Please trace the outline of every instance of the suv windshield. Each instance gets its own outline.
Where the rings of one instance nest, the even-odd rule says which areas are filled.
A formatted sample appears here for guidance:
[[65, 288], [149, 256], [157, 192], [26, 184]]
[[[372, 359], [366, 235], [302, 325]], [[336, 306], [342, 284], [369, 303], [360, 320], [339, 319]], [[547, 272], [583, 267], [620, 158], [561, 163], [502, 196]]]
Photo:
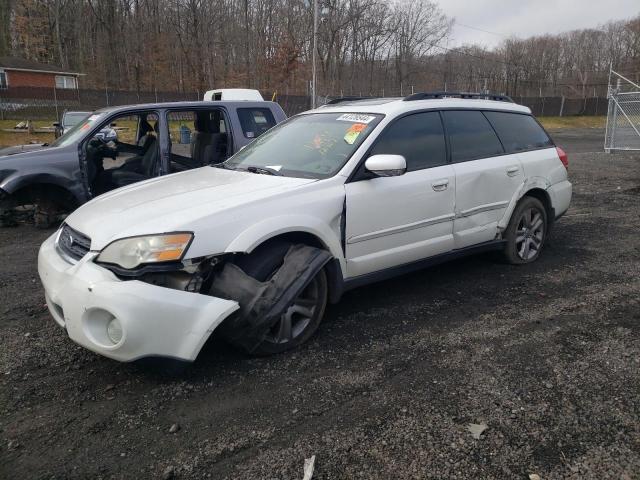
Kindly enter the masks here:
[[95, 126], [96, 122], [100, 121], [104, 114], [102, 113], [97, 113], [89, 116], [83, 121], [76, 124], [68, 130], [60, 137], [50, 144], [51, 147], [58, 147], [70, 145], [79, 141], [87, 132], [89, 130]]
[[263, 173], [267, 172], [287, 176], [322, 179], [332, 176], [340, 170], [353, 153], [381, 120], [383, 115], [364, 113], [314, 113], [296, 116], [267, 132], [222, 164], [223, 168], [240, 169]]

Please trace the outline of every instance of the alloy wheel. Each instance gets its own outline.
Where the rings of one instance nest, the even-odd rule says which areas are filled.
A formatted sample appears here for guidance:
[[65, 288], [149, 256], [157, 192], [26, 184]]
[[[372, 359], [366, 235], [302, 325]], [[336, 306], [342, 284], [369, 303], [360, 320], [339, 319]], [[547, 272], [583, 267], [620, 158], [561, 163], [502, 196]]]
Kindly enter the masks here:
[[265, 342], [276, 344], [283, 344], [291, 342], [304, 333], [305, 330], [314, 318], [319, 307], [320, 285], [317, 275], [281, 316], [277, 323], [272, 327], [265, 338]]
[[516, 242], [516, 251], [519, 258], [526, 261], [531, 260], [537, 256], [542, 246], [545, 231], [544, 218], [543, 213], [536, 208], [532, 207], [524, 210], [517, 226], [515, 244]]

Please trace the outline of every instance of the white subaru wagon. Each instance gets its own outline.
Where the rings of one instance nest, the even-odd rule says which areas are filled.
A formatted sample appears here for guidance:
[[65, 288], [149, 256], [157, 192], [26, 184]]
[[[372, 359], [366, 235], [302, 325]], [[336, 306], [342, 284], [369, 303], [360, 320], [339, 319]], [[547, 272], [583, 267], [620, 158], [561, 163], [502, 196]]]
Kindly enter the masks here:
[[551, 226], [569, 207], [572, 193], [566, 154], [555, 145], [527, 108], [499, 95], [420, 93], [401, 99], [342, 100], [295, 116], [268, 131], [225, 162], [142, 182], [104, 194], [76, 210], [40, 248], [38, 266], [50, 313], [73, 341], [99, 354], [124, 362], [155, 356], [193, 362], [213, 331], [255, 355], [277, 353], [299, 346], [317, 330], [328, 302], [338, 302], [343, 291], [454, 258], [486, 250], [500, 250], [511, 264], [527, 264], [539, 258]]

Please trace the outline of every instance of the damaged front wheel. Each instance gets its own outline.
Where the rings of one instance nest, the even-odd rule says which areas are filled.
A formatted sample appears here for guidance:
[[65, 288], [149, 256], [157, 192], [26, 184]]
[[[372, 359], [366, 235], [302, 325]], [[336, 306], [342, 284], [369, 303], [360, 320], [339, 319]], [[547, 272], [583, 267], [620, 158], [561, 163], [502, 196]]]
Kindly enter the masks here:
[[326, 275], [324, 269], [319, 272], [302, 292], [285, 311], [277, 322], [270, 330], [263, 341], [253, 353], [260, 355], [268, 355], [283, 352], [295, 348], [308, 340], [318, 328], [323, 316], [327, 301], [328, 292]]
[[239, 303], [240, 309], [220, 326], [220, 333], [231, 343], [244, 349], [251, 354], [268, 355], [283, 352], [297, 347], [309, 339], [317, 329], [323, 317], [328, 297], [328, 282], [324, 267], [331, 257], [328, 251], [302, 244], [295, 245], [281, 240], [275, 240], [259, 246], [250, 254], [239, 258], [233, 263], [227, 263], [214, 279], [209, 292], [214, 296], [234, 300]]

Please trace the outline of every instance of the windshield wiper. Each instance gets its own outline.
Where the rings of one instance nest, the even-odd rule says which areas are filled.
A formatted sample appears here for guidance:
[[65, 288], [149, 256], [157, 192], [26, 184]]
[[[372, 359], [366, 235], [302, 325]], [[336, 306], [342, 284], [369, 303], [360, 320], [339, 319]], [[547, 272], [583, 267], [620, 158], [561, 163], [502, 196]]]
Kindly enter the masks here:
[[226, 162], [222, 162], [222, 163], [215, 164], [211, 164], [211, 166], [215, 168], [219, 168], [231, 170], [235, 170], [237, 169], [226, 164]]
[[278, 176], [282, 176], [282, 174], [278, 171], [272, 168], [266, 167], [253, 166], [249, 166], [245, 169], [251, 173], [264, 174]]

